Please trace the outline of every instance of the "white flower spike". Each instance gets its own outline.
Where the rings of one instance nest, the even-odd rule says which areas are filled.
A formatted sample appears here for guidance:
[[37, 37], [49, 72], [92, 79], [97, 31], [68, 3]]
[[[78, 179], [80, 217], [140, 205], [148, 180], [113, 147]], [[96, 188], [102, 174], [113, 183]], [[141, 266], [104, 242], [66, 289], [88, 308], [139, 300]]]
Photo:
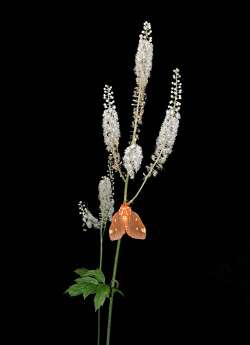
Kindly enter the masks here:
[[139, 42], [135, 59], [135, 68], [136, 80], [138, 87], [139, 85], [144, 88], [145, 88], [148, 82], [150, 75], [152, 67], [153, 51], [153, 47], [151, 34], [152, 32], [151, 28], [151, 24], [149, 22], [145, 21], [143, 27], [143, 29], [141, 33], [139, 38]]
[[153, 51], [153, 47], [151, 33], [152, 33], [151, 26], [150, 22], [144, 22], [143, 29], [141, 33], [139, 38], [139, 42], [135, 58], [135, 65], [134, 69], [136, 77], [136, 85], [133, 94], [133, 99], [132, 103], [133, 109], [133, 114], [132, 133], [131, 144], [135, 144], [138, 138], [139, 132], [139, 127], [142, 123], [142, 119], [144, 111], [146, 96], [145, 91], [147, 86], [151, 71], [152, 67]]
[[162, 124], [160, 130], [156, 143], [155, 151], [152, 157], [152, 161], [150, 165], [146, 167], [148, 173], [145, 178], [147, 178], [152, 175], [156, 176], [159, 170], [161, 170], [169, 155], [171, 154], [173, 147], [177, 134], [179, 125], [180, 115], [179, 110], [180, 112], [181, 98], [181, 91], [182, 93], [180, 78], [179, 69], [175, 69], [173, 72], [173, 77], [174, 81], [172, 83], [170, 100], [166, 115]]
[[100, 180], [98, 189], [99, 191], [100, 211], [100, 223], [106, 223], [107, 219], [111, 221], [113, 213], [114, 213], [114, 203], [113, 192], [112, 183], [109, 177], [105, 176]]
[[106, 147], [106, 149], [110, 154], [112, 158], [113, 168], [118, 171], [120, 164], [120, 156], [118, 151], [120, 135], [120, 128], [119, 123], [118, 116], [114, 102], [114, 98], [112, 88], [111, 86], [105, 85], [104, 90], [104, 96], [103, 94], [104, 102], [103, 123], [102, 122], [104, 140]]
[[168, 106], [168, 109], [173, 109], [175, 113], [178, 113], [180, 110], [182, 95], [182, 84], [180, 81], [181, 75], [180, 77], [179, 69], [177, 68], [173, 70], [173, 79], [171, 89], [171, 93], [170, 97], [171, 99]]
[[88, 229], [93, 228], [98, 229], [100, 228], [100, 224], [97, 218], [95, 218], [82, 201], [79, 201], [78, 205], [79, 209], [79, 214], [80, 214], [82, 218], [82, 222], [83, 230], [86, 231], [86, 226]]
[[131, 179], [134, 179], [135, 175], [138, 171], [140, 168], [143, 156], [142, 152], [142, 148], [138, 145], [136, 144], [132, 144], [126, 148], [125, 153], [123, 159], [124, 166], [127, 171], [127, 172]]

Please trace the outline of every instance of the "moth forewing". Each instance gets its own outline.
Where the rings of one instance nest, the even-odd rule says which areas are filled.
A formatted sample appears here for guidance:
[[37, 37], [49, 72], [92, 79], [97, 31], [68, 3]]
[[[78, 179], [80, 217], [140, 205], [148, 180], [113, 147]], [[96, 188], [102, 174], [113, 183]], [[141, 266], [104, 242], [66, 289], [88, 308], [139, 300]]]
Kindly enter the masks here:
[[139, 239], [144, 240], [146, 237], [146, 229], [140, 217], [137, 213], [132, 211], [128, 221], [128, 227], [126, 230], [127, 234], [131, 237], [135, 239]]
[[122, 221], [121, 222], [121, 217], [118, 210], [118, 212], [113, 215], [111, 225], [109, 231], [109, 236], [111, 241], [118, 240], [123, 236], [125, 232], [125, 228]]

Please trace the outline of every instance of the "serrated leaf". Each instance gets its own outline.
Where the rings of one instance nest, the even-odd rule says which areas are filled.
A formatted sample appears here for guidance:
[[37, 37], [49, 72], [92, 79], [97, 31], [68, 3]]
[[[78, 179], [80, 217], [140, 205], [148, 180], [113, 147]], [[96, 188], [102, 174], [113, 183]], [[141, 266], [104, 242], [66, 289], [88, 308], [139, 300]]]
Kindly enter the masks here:
[[108, 298], [109, 298], [110, 292], [110, 286], [105, 284], [101, 284], [97, 287], [96, 294], [94, 299], [95, 311], [96, 311], [103, 305], [107, 297]]
[[98, 280], [92, 277], [87, 276], [83, 276], [85, 277], [82, 277], [75, 279], [76, 283], [83, 286], [87, 283], [91, 283], [97, 285], [98, 285]]
[[87, 270], [84, 274], [83, 272], [83, 276], [90, 275], [96, 274], [95, 273], [96, 270], [92, 270], [94, 269], [90, 270]]
[[94, 294], [95, 294], [97, 289], [97, 285], [95, 284], [90, 283], [86, 283], [83, 287], [83, 296], [85, 300], [89, 295]]
[[105, 277], [103, 273], [100, 269], [96, 269], [92, 276], [96, 278], [100, 283], [105, 283]]
[[78, 284], [73, 284], [75, 285], [70, 286], [65, 292], [69, 294], [72, 297], [78, 296], [83, 294], [83, 286], [82, 286]]
[[113, 293], [113, 294], [117, 292], [118, 293], [124, 297], [125, 297], [124, 293], [120, 290], [118, 288], [114, 288], [112, 289]]
[[99, 281], [101, 283], [105, 283], [105, 277], [103, 273], [100, 269], [95, 269], [97, 270], [90, 270], [84, 274], [84, 276], [88, 276], [93, 277]]
[[84, 268], [79, 268], [73, 271], [80, 276], [84, 275], [84, 273], [85, 275], [87, 271], [88, 273], [88, 269]]
[[75, 272], [76, 273], [81, 277], [85, 277], [87, 276], [92, 277], [98, 280], [98, 282], [103, 283], [105, 283], [105, 277], [103, 273], [100, 269], [92, 270], [88, 270], [84, 268], [79, 268], [81, 269], [76, 269]]

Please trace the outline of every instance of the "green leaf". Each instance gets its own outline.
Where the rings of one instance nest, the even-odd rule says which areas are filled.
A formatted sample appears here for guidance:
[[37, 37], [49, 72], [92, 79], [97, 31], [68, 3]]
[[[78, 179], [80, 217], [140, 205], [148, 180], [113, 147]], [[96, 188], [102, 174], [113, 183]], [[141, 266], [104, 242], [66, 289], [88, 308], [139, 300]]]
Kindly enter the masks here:
[[[69, 287], [65, 292], [66, 293], [67, 293], [72, 297], [83, 295], [84, 298], [87, 298], [90, 294], [94, 294], [96, 291], [98, 286], [98, 282], [93, 278], [87, 277], [86, 278], [95, 280], [94, 281], [94, 283], [91, 281], [93, 280], [89, 281], [88, 280], [79, 282]], [[79, 280], [81, 279], [83, 278], [79, 278]]]
[[86, 283], [83, 287], [83, 296], [85, 300], [89, 295], [94, 294], [95, 294], [97, 289], [97, 285], [95, 284], [90, 283]]
[[103, 273], [100, 269], [92, 270], [88, 270], [84, 268], [79, 268], [81, 269], [76, 269], [75, 272], [76, 273], [82, 277], [86, 277], [86, 276], [95, 278], [98, 282], [103, 283], [105, 283], [105, 277]]
[[84, 274], [84, 276], [88, 276], [93, 277], [99, 281], [101, 283], [105, 283], [105, 277], [103, 273], [100, 269], [95, 269], [97, 270], [90, 270]]
[[84, 268], [79, 268], [74, 271], [74, 272], [78, 274], [80, 276], [84, 275], [87, 271], [88, 273], [88, 269]]
[[108, 298], [109, 298], [110, 292], [110, 286], [105, 284], [101, 284], [97, 287], [96, 294], [94, 299], [95, 311], [96, 311], [103, 305], [107, 297]]
[[118, 293], [124, 297], [125, 297], [125, 296], [123, 292], [117, 288], [113, 288], [112, 290], [114, 295], [116, 292]]
[[94, 277], [85, 276], [83, 277], [82, 277], [75, 279], [76, 283], [83, 286], [87, 283], [91, 283], [97, 285], [98, 285], [98, 283], [97, 279], [93, 278]]
[[100, 269], [96, 269], [93, 273], [93, 274], [92, 276], [96, 278], [100, 283], [105, 283], [105, 277], [103, 273]]
[[71, 286], [66, 290], [66, 294], [67, 293], [72, 297], [78, 296], [83, 294], [83, 286], [82, 286], [78, 284], [75, 284]]

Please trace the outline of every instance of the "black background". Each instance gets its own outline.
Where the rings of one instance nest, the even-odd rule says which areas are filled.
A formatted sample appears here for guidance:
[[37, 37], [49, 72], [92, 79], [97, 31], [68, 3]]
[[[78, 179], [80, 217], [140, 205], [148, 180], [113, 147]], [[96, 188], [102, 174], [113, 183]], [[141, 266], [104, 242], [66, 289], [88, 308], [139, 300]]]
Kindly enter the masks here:
[[[242, 76], [245, 72], [244, 17], [233, 8], [213, 9], [205, 6], [188, 10], [169, 7], [130, 7], [124, 3], [116, 7], [95, 5], [90, 8], [67, 6], [31, 8], [15, 34], [17, 86], [22, 96], [19, 101], [23, 115], [15, 123], [18, 140], [16, 165], [20, 170], [18, 182], [24, 190], [19, 203], [25, 198], [25, 216], [31, 219], [32, 230], [26, 233], [25, 239], [28, 249], [25, 270], [31, 281], [36, 281], [36, 287], [25, 301], [25, 306], [31, 305], [29, 326], [23, 329], [32, 333], [33, 342], [43, 338], [58, 344], [65, 340], [71, 343], [96, 344], [96, 319], [91, 300], [83, 302], [79, 299], [71, 299], [63, 293], [74, 278], [73, 269], [83, 266], [94, 268], [98, 265], [98, 233], [94, 231], [82, 232], [77, 206], [78, 200], [84, 200], [96, 215], [98, 211], [97, 189], [100, 178], [106, 171], [106, 158], [101, 129], [103, 105], [102, 98], [103, 86], [107, 83], [113, 86], [122, 131], [121, 152], [126, 148], [131, 124], [131, 98], [134, 85], [134, 58], [143, 21], [148, 20], [152, 23], [154, 50], [153, 70], [148, 89], [148, 97], [140, 140], [144, 153], [144, 164], [148, 162], [169, 100], [172, 69], [179, 66], [183, 79], [183, 97], [180, 127], [174, 150], [161, 174], [155, 179], [151, 179], [134, 205], [134, 210], [139, 213], [147, 228], [147, 240], [140, 242], [126, 237], [122, 240], [118, 274], [118, 279], [126, 297], [117, 296], [114, 305], [112, 338], [113, 344], [142, 344], [150, 339], [152, 344], [170, 343], [173, 336], [177, 344], [183, 338], [196, 343], [216, 337], [222, 340], [246, 329], [249, 322], [249, 232], [243, 216], [246, 212], [243, 197], [246, 193], [244, 180], [246, 155], [244, 151], [247, 141], [244, 133], [245, 115], [241, 110], [243, 99]], [[116, 245], [107, 240], [104, 251], [104, 268], [109, 279]], [[122, 201], [122, 183], [116, 179], [116, 209]], [[133, 195], [142, 180], [139, 173], [133, 184], [129, 185], [129, 195]]]

